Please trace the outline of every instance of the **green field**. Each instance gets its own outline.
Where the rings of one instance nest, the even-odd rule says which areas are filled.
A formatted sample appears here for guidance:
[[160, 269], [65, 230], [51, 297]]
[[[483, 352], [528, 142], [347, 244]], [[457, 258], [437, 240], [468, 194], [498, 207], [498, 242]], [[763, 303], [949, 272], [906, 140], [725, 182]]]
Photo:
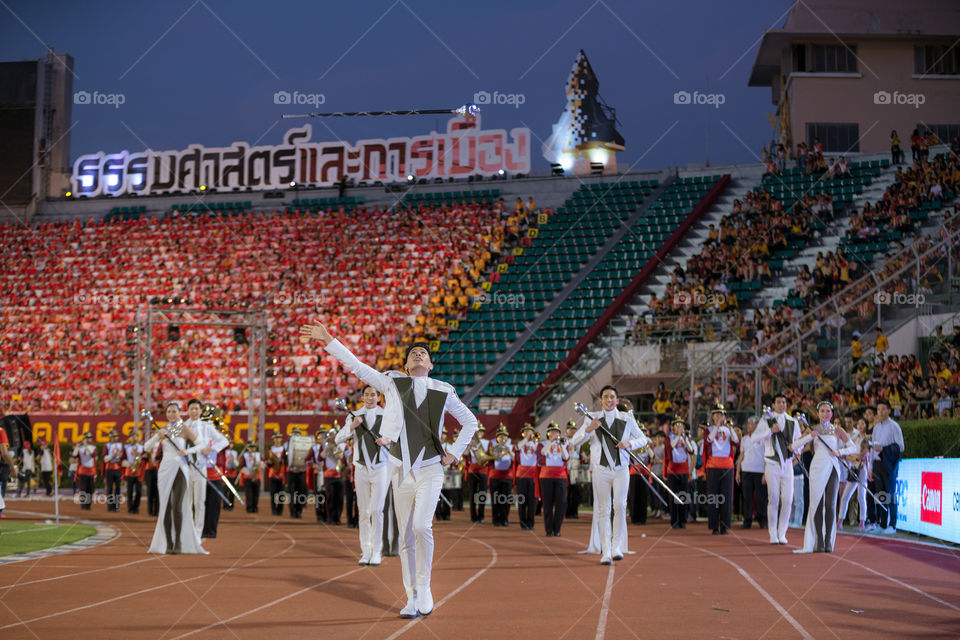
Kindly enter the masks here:
[[0, 556], [5, 556], [48, 548], [78, 541], [95, 534], [96, 530], [92, 526], [72, 523], [59, 525], [31, 522], [1, 521], [0, 526]]

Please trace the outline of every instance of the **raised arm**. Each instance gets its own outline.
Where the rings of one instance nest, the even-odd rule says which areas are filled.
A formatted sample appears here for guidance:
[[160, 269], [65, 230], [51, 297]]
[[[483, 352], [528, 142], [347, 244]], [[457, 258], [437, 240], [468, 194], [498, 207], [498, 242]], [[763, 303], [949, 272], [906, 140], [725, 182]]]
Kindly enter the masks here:
[[331, 355], [352, 372], [361, 380], [385, 394], [392, 383], [386, 375], [359, 361], [349, 349], [337, 340], [333, 338], [326, 328], [322, 323], [317, 322], [316, 324], [303, 326], [300, 330], [300, 336], [319, 341], [324, 345], [325, 351]]

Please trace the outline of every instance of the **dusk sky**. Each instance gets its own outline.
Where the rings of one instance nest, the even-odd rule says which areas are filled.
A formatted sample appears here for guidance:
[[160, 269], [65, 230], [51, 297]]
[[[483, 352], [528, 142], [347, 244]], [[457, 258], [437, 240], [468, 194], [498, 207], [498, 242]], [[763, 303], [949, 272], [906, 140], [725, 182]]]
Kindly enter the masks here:
[[[122, 95], [123, 104], [73, 105], [70, 159], [85, 153], [181, 149], [192, 143], [221, 147], [240, 140], [253, 144], [280, 144], [283, 132], [305, 121], [279, 119], [282, 114], [324, 111], [454, 107], [471, 102], [479, 90], [519, 95], [523, 105], [487, 105], [482, 112], [483, 128], [530, 127], [535, 169], [548, 166], [539, 150], [565, 106], [564, 86], [579, 49], [584, 49], [599, 79], [601, 95], [616, 110], [627, 149], [620, 156], [621, 167], [654, 169], [709, 161], [713, 164], [756, 162], [762, 144], [770, 139], [770, 89], [746, 87], [763, 30], [783, 26], [789, 0], [739, 0], [723, 3], [694, 0], [682, 4], [608, 0], [454, 2], [434, 0], [365, 0], [349, 3], [285, 0], [271, 3], [216, 0], [175, 0], [161, 3], [4, 0], [0, 3], [0, 61], [42, 58], [46, 44], [75, 58], [74, 90]], [[313, 141], [409, 136], [445, 130], [446, 117], [412, 116], [313, 120]], [[723, 94], [723, 105], [676, 105], [675, 91]], [[273, 102], [276, 91], [324, 96], [322, 105], [280, 105]]]

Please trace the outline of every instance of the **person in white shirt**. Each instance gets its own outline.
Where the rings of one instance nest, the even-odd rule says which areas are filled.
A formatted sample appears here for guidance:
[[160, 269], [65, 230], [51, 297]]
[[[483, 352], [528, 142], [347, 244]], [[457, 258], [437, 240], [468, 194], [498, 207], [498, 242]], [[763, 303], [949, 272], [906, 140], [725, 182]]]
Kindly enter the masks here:
[[865, 418], [860, 418], [850, 434], [851, 438], [858, 448], [858, 453], [848, 458], [850, 471], [840, 491], [840, 508], [838, 512], [839, 523], [837, 528], [843, 528], [851, 498], [855, 491], [858, 497], [859, 517], [859, 530], [865, 530], [866, 526], [867, 504], [866, 500], [867, 478], [867, 472], [871, 454], [868, 444], [866, 433], [867, 424]]
[[[630, 459], [627, 451], [645, 447], [648, 441], [639, 428], [632, 414], [617, 410], [618, 394], [615, 386], [607, 385], [600, 391], [601, 411], [585, 417], [581, 426], [570, 442], [575, 447], [590, 438], [591, 459], [598, 459], [593, 468], [593, 483], [596, 489], [597, 503], [594, 510], [594, 518], [598, 523], [601, 551], [601, 564], [608, 565], [614, 560], [622, 560], [627, 541], [626, 514]], [[611, 532], [610, 509], [613, 509], [614, 519]]]
[[766, 518], [770, 544], [787, 544], [787, 534], [795, 489], [794, 474], [795, 457], [792, 443], [798, 439], [801, 433], [799, 423], [787, 414], [787, 397], [783, 394], [777, 394], [774, 398], [772, 412], [761, 419], [752, 437], [753, 441], [763, 443], [764, 474], [768, 498]]
[[41, 482], [45, 489], [47, 497], [52, 495], [53, 489], [52, 480], [53, 482], [53, 459], [49, 444], [45, 439], [41, 438], [39, 443], [40, 453], [40, 466]]
[[740, 453], [737, 462], [735, 480], [740, 485], [743, 498], [743, 529], [751, 529], [753, 520], [754, 510], [756, 508], [757, 521], [761, 529], [767, 528], [767, 502], [766, 489], [763, 480], [764, 466], [764, 441], [752, 437], [757, 428], [757, 418], [749, 417], [746, 424], [747, 434], [741, 438]]
[[193, 398], [187, 403], [188, 419], [184, 422], [196, 435], [197, 439], [195, 443], [198, 449], [195, 461], [196, 468], [190, 467], [190, 493], [192, 497], [192, 502], [194, 525], [199, 536], [203, 533], [204, 527], [207, 481], [206, 470], [208, 466], [215, 465], [217, 454], [229, 445], [229, 441], [219, 432], [211, 422], [200, 419], [203, 408], [202, 402], [198, 398]]
[[[444, 479], [444, 465], [454, 464], [465, 451], [478, 427], [478, 420], [457, 395], [452, 385], [428, 377], [433, 365], [428, 345], [416, 343], [407, 348], [405, 360], [406, 374], [395, 372], [382, 373], [360, 362], [353, 353], [333, 337], [321, 323], [301, 327], [301, 335], [323, 342], [326, 351], [363, 381], [384, 394], [385, 402], [379, 445], [389, 447], [389, 460], [392, 466], [391, 480], [400, 532], [400, 549], [401, 567], [407, 602], [399, 614], [404, 618], [431, 615], [434, 605], [431, 587], [431, 578], [434, 546], [432, 520]], [[439, 439], [446, 413], [451, 414], [462, 427], [457, 439], [446, 454]]]
[[895, 534], [897, 522], [896, 483], [899, 463], [904, 451], [903, 435], [900, 425], [890, 418], [891, 407], [888, 401], [880, 400], [877, 404], [877, 415], [878, 421], [873, 430], [872, 441], [872, 449], [876, 457], [872, 469], [878, 496], [886, 508], [880, 507], [877, 510], [878, 525], [884, 534]]
[[31, 493], [31, 481], [35, 471], [35, 456], [29, 440], [24, 440], [20, 458], [20, 472], [17, 477], [19, 481], [18, 486], [17, 497], [19, 498], [23, 490], [26, 489], [26, 494], [28, 498]]
[[337, 432], [335, 440], [337, 445], [344, 445], [351, 436], [356, 441], [353, 450], [354, 477], [359, 515], [359, 533], [361, 549], [359, 565], [380, 566], [382, 559], [383, 517], [385, 499], [390, 481], [387, 463], [388, 451], [376, 443], [380, 436], [380, 430], [383, 418], [383, 409], [379, 406], [380, 394], [373, 386], [365, 385], [361, 392], [363, 407], [353, 413], [353, 419], [348, 421], [343, 429]]
[[489, 473], [489, 485], [493, 527], [509, 527], [509, 515], [512, 495], [513, 483], [514, 452], [510, 442], [509, 431], [505, 424], [501, 423], [498, 427], [494, 443], [490, 446], [490, 455], [494, 457]]

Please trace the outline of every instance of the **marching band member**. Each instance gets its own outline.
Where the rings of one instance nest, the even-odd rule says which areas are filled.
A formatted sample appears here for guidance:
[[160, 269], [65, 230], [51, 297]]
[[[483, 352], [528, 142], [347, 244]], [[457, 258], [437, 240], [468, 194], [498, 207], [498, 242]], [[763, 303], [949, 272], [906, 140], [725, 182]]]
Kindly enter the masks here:
[[[386, 400], [379, 444], [389, 446], [394, 496], [401, 534], [400, 552], [403, 581], [409, 602], [401, 611], [402, 618], [431, 614], [435, 605], [430, 587], [434, 547], [432, 527], [432, 516], [442, 487], [444, 465], [454, 464], [465, 451], [479, 423], [468, 407], [462, 403], [451, 385], [428, 377], [433, 365], [428, 346], [416, 342], [407, 348], [405, 360], [406, 375], [395, 373], [381, 373], [362, 363], [347, 349], [332, 337], [322, 324], [302, 328], [302, 334], [323, 341], [327, 351], [365, 382], [384, 393]], [[463, 426], [458, 438], [449, 452], [445, 454], [439, 441], [440, 432], [447, 411]]]
[[257, 513], [260, 493], [260, 474], [262, 467], [261, 457], [255, 440], [251, 439], [245, 446], [244, 450], [240, 457], [240, 468], [239, 475], [240, 483], [244, 488], [247, 513]]
[[478, 428], [465, 455], [467, 462], [467, 476], [468, 498], [470, 505], [471, 522], [483, 524], [484, 520], [487, 485], [487, 459], [481, 459], [481, 455], [486, 456], [490, 441], [484, 438], [484, 428]]
[[689, 494], [688, 490], [690, 469], [690, 457], [696, 455], [695, 446], [686, 434], [688, 424], [678, 415], [671, 424], [671, 432], [668, 439], [664, 441], [663, 455], [664, 463], [664, 472], [669, 488], [686, 501], [679, 504], [674, 500], [670, 498], [670, 508], [671, 528], [686, 528], [688, 514]]
[[283, 512], [283, 507], [286, 500], [286, 494], [284, 490], [284, 480], [285, 476], [284, 467], [285, 450], [283, 444], [283, 438], [281, 433], [275, 432], [272, 437], [272, 444], [267, 451], [268, 467], [268, 482], [272, 516], [281, 516]]
[[570, 442], [578, 427], [573, 419], [566, 424], [566, 443], [569, 453], [569, 457], [567, 461], [567, 474], [568, 478], [566, 518], [578, 519], [578, 513], [582, 490], [580, 469], [585, 464], [581, 458], [582, 445], [573, 446]]
[[513, 450], [510, 444], [509, 432], [505, 424], [501, 423], [498, 428], [495, 443], [491, 448], [490, 455], [496, 456], [489, 471], [490, 491], [493, 526], [505, 527], [509, 525], [509, 516], [511, 496], [513, 487]]
[[812, 440], [814, 455], [809, 470], [809, 502], [803, 547], [793, 553], [832, 552], [835, 544], [836, 530], [837, 499], [839, 480], [845, 470], [841, 464], [840, 457], [857, 453], [857, 446], [841, 427], [832, 424], [834, 409], [832, 403], [822, 400], [817, 406], [819, 422], [815, 427], [805, 429], [803, 435], [792, 443], [794, 449], [800, 449]]
[[538, 461], [538, 445], [534, 440], [535, 429], [531, 423], [525, 423], [521, 430], [522, 440], [516, 444], [516, 458], [517, 462], [516, 475], [516, 489], [518, 501], [518, 519], [520, 523], [521, 530], [533, 530], [535, 514], [538, 495], [537, 478], [539, 474]]
[[[2, 501], [5, 496], [7, 486], [7, 482], [11, 474], [16, 474], [16, 466], [9, 450], [9, 441], [5, 429], [0, 428], [0, 518], [3, 518], [3, 510], [4, 506]], [[74, 492], [76, 488], [76, 482], [74, 482]], [[70, 460], [74, 459], [73, 453]]]
[[[144, 488], [147, 499], [148, 516], [155, 517], [159, 515], [160, 502], [158, 484], [158, 471], [162, 449], [160, 442], [156, 442], [152, 447], [147, 448], [144, 444], [142, 465], [143, 469]], [[155, 428], [151, 430], [151, 435], [157, 429]]]
[[313, 491], [315, 502], [315, 513], [317, 522], [326, 522], [326, 499], [324, 494], [323, 465], [322, 453], [327, 432], [322, 428], [318, 428], [314, 436], [315, 440], [306, 457], [308, 490]]
[[840, 508], [838, 514], [838, 528], [842, 527], [845, 521], [850, 501], [854, 493], [857, 493], [859, 512], [859, 530], [864, 530], [866, 526], [867, 505], [866, 494], [869, 467], [871, 456], [868, 438], [866, 434], [866, 420], [860, 417], [850, 435], [852, 440], [858, 448], [858, 453], [849, 457], [851, 472], [848, 476], [843, 489], [840, 493]]
[[207, 553], [202, 546], [199, 529], [194, 526], [191, 509], [189, 464], [186, 457], [197, 451], [202, 445], [194, 444], [188, 449], [187, 444], [197, 442], [198, 436], [180, 418], [180, 407], [175, 401], [166, 406], [167, 426], [159, 428], [144, 445], [147, 451], [159, 442], [164, 449], [158, 473], [160, 500], [160, 516], [157, 521], [149, 552], [173, 554], [186, 553]]
[[92, 433], [88, 431], [83, 434], [82, 443], [73, 450], [71, 457], [77, 457], [76, 481], [80, 489], [80, 502], [82, 510], [90, 510], [94, 491], [94, 483], [96, 476], [97, 453], [96, 446], [92, 444]]
[[548, 441], [540, 445], [540, 485], [543, 502], [543, 517], [546, 536], [559, 537], [566, 508], [567, 469], [566, 464], [570, 456], [568, 444], [560, 441], [560, 426], [555, 422], [551, 422], [547, 429]]
[[39, 442], [39, 452], [40, 474], [41, 484], [44, 486], [47, 497], [53, 494], [53, 486], [52, 482], [53, 478], [54, 468], [53, 458], [50, 445], [43, 437]]
[[131, 514], [137, 514], [141, 500], [143, 469], [143, 458], [144, 448], [140, 441], [139, 431], [134, 430], [129, 436], [123, 448], [124, 451], [121, 464], [123, 468], [123, 477], [126, 483], [127, 511]]
[[107, 499], [107, 511], [119, 511], [122, 479], [122, 468], [121, 463], [124, 456], [124, 449], [123, 444], [119, 442], [119, 437], [116, 429], [109, 431], [109, 441], [104, 447], [101, 462], [102, 470], [105, 480], [105, 491]]
[[[453, 497], [453, 477], [456, 470], [452, 468], [448, 468], [444, 470], [444, 477], [440, 495], [443, 499], [439, 500], [435, 509], [435, 516], [437, 520], [441, 520], [450, 521], [451, 508]], [[443, 427], [441, 438], [442, 450], [445, 455], [448, 451], [452, 442], [449, 438], [447, 429]]]
[[[221, 452], [222, 460], [218, 457], [218, 463], [223, 469], [225, 477], [236, 487], [238, 486], [238, 479], [240, 464], [240, 455], [234, 447], [230, 437], [229, 428], [227, 425], [223, 425], [221, 432], [228, 440], [232, 444]], [[226, 494], [228, 499], [223, 505], [223, 509], [229, 511], [233, 511], [235, 497], [231, 494]]]
[[704, 452], [703, 456], [707, 479], [708, 525], [714, 534], [728, 534], [730, 527], [733, 496], [734, 464], [734, 447], [739, 441], [735, 431], [726, 424], [726, 412], [723, 404], [718, 403], [710, 413], [714, 424], [709, 426], [703, 444]]
[[218, 451], [212, 451], [207, 455], [206, 478], [224, 496], [225, 500], [215, 491], [206, 491], [201, 534], [201, 538], [216, 538], [221, 509], [228, 505], [232, 508], [233, 495], [227, 489], [224, 479], [226, 475], [225, 467], [228, 453], [236, 454], [229, 445], [230, 443], [225, 430], [217, 431], [215, 425], [211, 424], [211, 428], [227, 441], [227, 445]]
[[[187, 403], [188, 419], [184, 422], [196, 435], [195, 445], [197, 452], [195, 459], [196, 468], [191, 467], [190, 495], [193, 503], [193, 513], [194, 525], [199, 533], [203, 533], [207, 498], [207, 483], [208, 467], [215, 463], [217, 454], [228, 446], [229, 442], [214, 426], [210, 421], [200, 419], [204, 407], [199, 399], [193, 398]], [[214, 496], [219, 500], [219, 496], [213, 491]]]
[[[617, 410], [618, 396], [616, 388], [610, 384], [601, 389], [601, 411], [594, 416], [585, 417], [580, 428], [571, 440], [571, 444], [577, 445], [590, 438], [591, 458], [598, 458], [593, 468], [593, 482], [598, 503], [594, 505], [594, 518], [598, 523], [601, 551], [601, 564], [609, 565], [612, 560], [622, 560], [626, 544], [626, 508], [630, 458], [626, 450], [644, 447], [648, 441], [639, 428], [632, 414]], [[611, 508], [614, 516], [611, 533]], [[611, 503], [611, 490], [614, 498]]]
[[353, 449], [354, 478], [359, 516], [359, 532], [361, 552], [359, 565], [379, 566], [382, 560], [383, 518], [385, 500], [389, 483], [388, 452], [377, 444], [383, 419], [383, 409], [379, 406], [380, 394], [373, 386], [365, 385], [361, 392], [363, 407], [353, 413], [354, 417], [336, 435], [335, 442], [339, 445], [345, 444], [351, 436], [355, 442]]
[[328, 525], [340, 525], [343, 507], [344, 491], [344, 484], [341, 474], [341, 466], [343, 462], [343, 451], [335, 442], [335, 438], [339, 431], [336, 427], [327, 434], [321, 454], [321, 459], [323, 463], [324, 489], [326, 501], [325, 505]]
[[760, 529], [768, 527], [767, 518], [768, 501], [763, 476], [765, 464], [764, 459], [764, 442], [757, 439], [755, 435], [758, 423], [756, 417], [750, 416], [746, 422], [747, 433], [740, 438], [740, 451], [736, 462], [735, 483], [740, 486], [743, 500], [743, 523], [740, 528], [747, 529], [751, 527], [755, 510]]
[[750, 440], [763, 443], [764, 451], [764, 476], [766, 483], [768, 500], [767, 505], [767, 522], [770, 544], [787, 544], [787, 534], [794, 493], [794, 464], [795, 460], [792, 443], [800, 438], [800, 427], [796, 420], [787, 415], [787, 397], [779, 392], [774, 398], [772, 411], [761, 419]]
[[[290, 498], [289, 510], [291, 518], [297, 519], [301, 518], [302, 511], [307, 499], [306, 466], [294, 466], [293, 453], [290, 444], [292, 439], [288, 439], [284, 446], [284, 460], [287, 466], [287, 492]], [[291, 436], [302, 436], [302, 429], [295, 425], [291, 431]]]

